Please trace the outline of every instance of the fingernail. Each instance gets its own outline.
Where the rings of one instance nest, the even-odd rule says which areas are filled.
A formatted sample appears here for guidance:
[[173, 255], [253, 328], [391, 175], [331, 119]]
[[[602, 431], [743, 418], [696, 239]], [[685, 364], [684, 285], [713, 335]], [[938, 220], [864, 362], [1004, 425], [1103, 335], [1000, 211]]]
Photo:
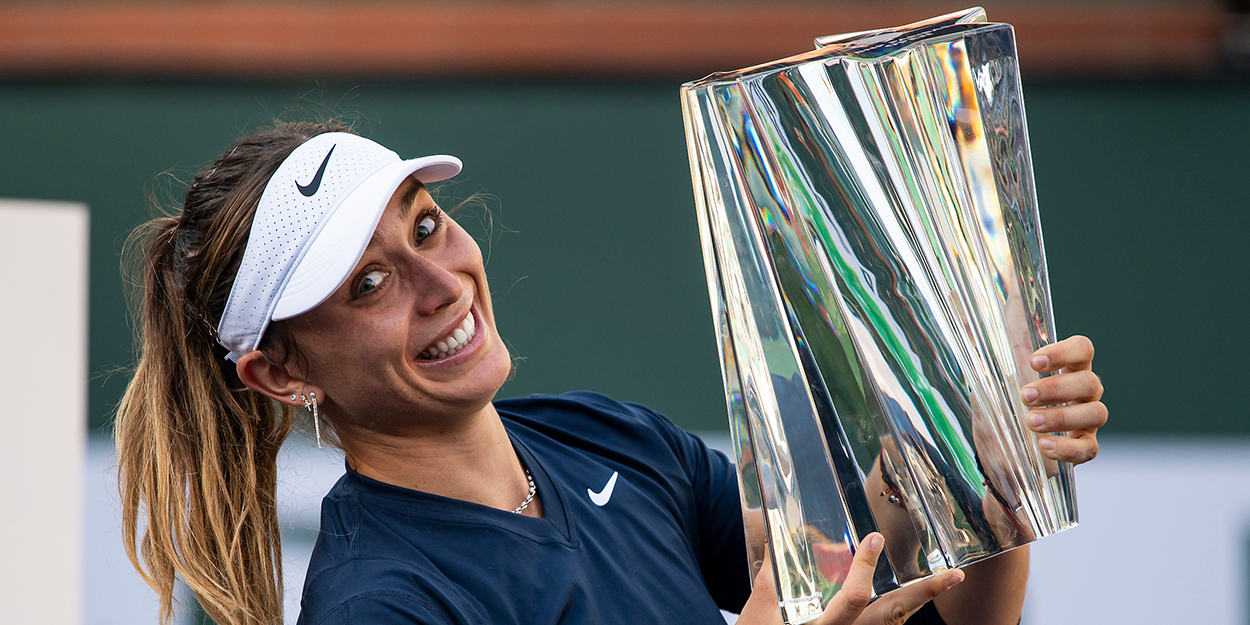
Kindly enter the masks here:
[[1049, 363], [1049, 358], [1044, 355], [1036, 355], [1031, 360], [1031, 365], [1035, 370], [1040, 371], [1046, 368]]
[[1038, 444], [1041, 449], [1046, 450], [1051, 450], [1055, 449], [1056, 445], [1054, 440], [1050, 437], [1045, 437], [1040, 440]]
[[1030, 403], [1037, 399], [1038, 395], [1038, 391], [1036, 389], [1029, 387], [1025, 387], [1022, 392], [1022, 398], [1026, 403]]
[[1029, 424], [1033, 427], [1037, 427], [1041, 426], [1044, 422], [1044, 416], [1039, 412], [1031, 412], [1028, 416], [1028, 420]]
[[960, 570], [956, 570], [951, 574], [949, 575], [948, 582], [948, 588], [956, 585], [962, 582], [965, 578], [965, 574]]
[[884, 539], [882, 535], [876, 534], [871, 536], [869, 540], [869, 548], [874, 551], [879, 551], [882, 547], [884, 543]]

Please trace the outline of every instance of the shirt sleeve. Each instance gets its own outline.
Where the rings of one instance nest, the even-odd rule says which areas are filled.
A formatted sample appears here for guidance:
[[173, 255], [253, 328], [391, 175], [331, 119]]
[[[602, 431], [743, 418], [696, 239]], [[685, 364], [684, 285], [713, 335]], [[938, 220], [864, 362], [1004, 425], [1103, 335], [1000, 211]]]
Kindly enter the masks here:
[[697, 516], [697, 536], [692, 537], [707, 590], [721, 609], [735, 613], [740, 611], [750, 594], [751, 584], [736, 469], [725, 455], [709, 448], [698, 438], [672, 424], [668, 419], [644, 407], [630, 404], [633, 409], [644, 411], [657, 419], [657, 425], [684, 466], [692, 488]]

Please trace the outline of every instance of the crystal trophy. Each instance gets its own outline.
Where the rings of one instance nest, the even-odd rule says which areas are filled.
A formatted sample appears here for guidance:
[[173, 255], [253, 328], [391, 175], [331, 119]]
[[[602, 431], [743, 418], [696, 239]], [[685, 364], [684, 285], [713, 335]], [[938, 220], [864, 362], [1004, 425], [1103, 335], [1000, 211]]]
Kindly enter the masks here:
[[1024, 425], [1020, 388], [1039, 377], [1027, 364], [1032, 353], [1055, 337], [1012, 26], [986, 22], [984, 10], [975, 8], [903, 27], [820, 38], [815, 51], [685, 84], [681, 96], [703, 251], [718, 340], [752, 567], [772, 566], [785, 623], [801, 623], [816, 617], [844, 582], [854, 548], [864, 535], [880, 530], [888, 540], [873, 582], [877, 595], [948, 569], [973, 563], [1077, 524], [1072, 467], [1042, 458], [1035, 434]]

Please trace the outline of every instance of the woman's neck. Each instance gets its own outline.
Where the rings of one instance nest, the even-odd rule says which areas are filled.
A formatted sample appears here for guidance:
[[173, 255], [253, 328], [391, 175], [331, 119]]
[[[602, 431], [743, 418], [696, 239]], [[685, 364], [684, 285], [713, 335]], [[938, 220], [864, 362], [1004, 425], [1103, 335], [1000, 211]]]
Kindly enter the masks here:
[[[351, 468], [361, 474], [385, 483], [455, 499], [471, 502], [511, 512], [525, 500], [529, 487], [524, 468], [493, 405], [488, 403], [471, 417], [449, 426], [415, 436], [399, 436], [369, 432], [349, 432], [343, 441]], [[541, 504], [536, 500], [523, 512], [528, 516], [541, 516]]]

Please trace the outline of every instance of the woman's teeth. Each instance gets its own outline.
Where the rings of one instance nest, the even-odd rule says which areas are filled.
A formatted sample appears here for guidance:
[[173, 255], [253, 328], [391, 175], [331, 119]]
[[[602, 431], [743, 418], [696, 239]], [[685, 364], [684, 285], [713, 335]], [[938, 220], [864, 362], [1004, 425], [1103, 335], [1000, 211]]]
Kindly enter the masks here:
[[445, 357], [460, 350], [474, 337], [476, 330], [474, 316], [470, 313], [461, 324], [449, 335], [441, 339], [433, 346], [429, 348], [419, 356], [424, 359], [433, 360]]

